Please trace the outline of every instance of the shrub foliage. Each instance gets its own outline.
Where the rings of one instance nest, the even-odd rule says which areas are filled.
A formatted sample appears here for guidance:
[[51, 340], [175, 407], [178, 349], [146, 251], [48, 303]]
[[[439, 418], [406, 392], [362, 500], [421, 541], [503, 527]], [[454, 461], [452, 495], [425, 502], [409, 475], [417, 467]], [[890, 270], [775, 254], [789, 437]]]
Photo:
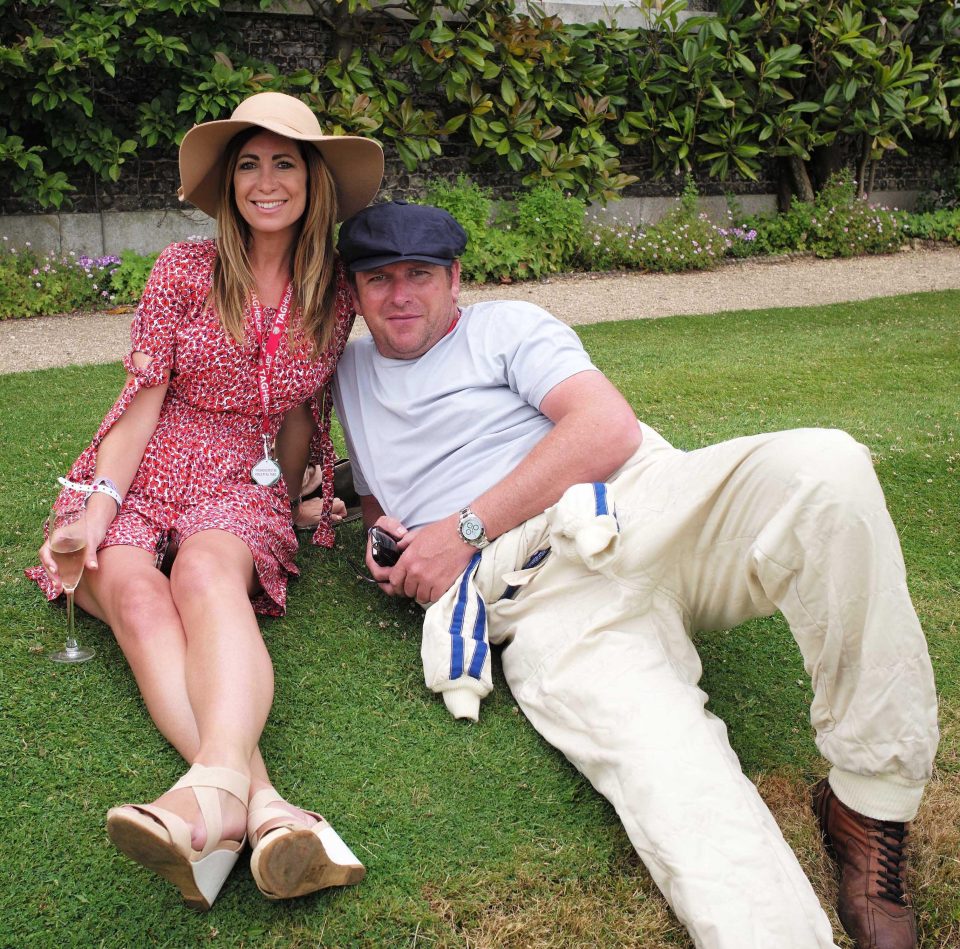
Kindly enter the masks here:
[[787, 212], [774, 216], [758, 217], [744, 223], [756, 231], [755, 248], [758, 254], [772, 254], [811, 251], [821, 258], [850, 257], [859, 255], [891, 253], [899, 249], [909, 236], [921, 236], [908, 229], [906, 222], [916, 217], [882, 207], [872, 207], [858, 192], [850, 172], [838, 172], [829, 179], [811, 205], [795, 199]]
[[61, 257], [51, 253], [44, 255], [36, 253], [29, 244], [18, 248], [4, 236], [0, 245], [0, 320], [105, 308], [120, 304], [138, 303], [157, 254], [141, 255], [125, 250], [120, 257], [113, 255], [94, 257], [72, 253]]
[[[909, 237], [954, 241], [960, 240], [960, 211], [949, 210], [913, 215], [872, 207], [858, 195], [851, 175], [847, 172], [832, 177], [811, 205], [795, 200], [787, 213], [745, 219], [733, 202], [721, 224], [700, 213], [698, 188], [689, 176], [676, 207], [657, 223], [634, 225], [619, 221], [605, 208], [586, 216], [586, 202], [546, 183], [521, 192], [510, 202], [496, 201], [490, 192], [462, 175], [453, 183], [440, 179], [428, 185], [426, 200], [449, 211], [467, 231], [468, 245], [461, 259], [463, 278], [474, 282], [511, 282], [572, 270], [605, 271], [626, 269], [668, 273], [716, 267], [726, 258], [800, 251], [831, 257], [895, 252]], [[18, 249], [4, 236], [0, 253], [0, 319], [137, 303], [157, 256], [124, 251], [120, 257], [38, 256], [29, 245]]]
[[683, 18], [685, 0], [637, 0], [646, 17], [646, 29], [621, 28], [615, 21], [567, 25], [532, 5], [522, 14], [511, 0], [399, 0], [384, 7], [367, 0], [331, 0], [311, 6], [335, 36], [334, 50], [321, 68], [282, 73], [275, 64], [250, 58], [219, 0], [0, 0], [0, 92], [7, 107], [0, 119], [0, 177], [11, 190], [44, 206], [60, 207], [81, 175], [116, 181], [124, 164], [152, 145], [172, 149], [192, 123], [225, 116], [248, 94], [273, 88], [302, 96], [331, 128], [379, 137], [412, 169], [442, 152], [449, 143], [470, 144], [473, 160], [517, 172], [529, 188], [546, 181], [586, 199], [605, 201], [636, 180], [621, 164], [640, 153], [649, 155], [656, 174], [696, 172], [723, 180], [758, 177], [768, 159], [780, 160], [797, 195], [807, 201], [850, 154], [859, 191], [869, 190], [873, 163], [888, 150], [903, 151], [916, 131], [951, 137], [960, 125], [960, 11], [948, 0], [718, 0], [713, 14]]
[[428, 186], [426, 202], [443, 208], [458, 220], [468, 234], [468, 244], [460, 263], [466, 279], [481, 282], [527, 279], [570, 269], [578, 255], [584, 230], [585, 203], [549, 184], [542, 184], [518, 194], [514, 202], [495, 202], [490, 192], [461, 175], [454, 184], [437, 179]]

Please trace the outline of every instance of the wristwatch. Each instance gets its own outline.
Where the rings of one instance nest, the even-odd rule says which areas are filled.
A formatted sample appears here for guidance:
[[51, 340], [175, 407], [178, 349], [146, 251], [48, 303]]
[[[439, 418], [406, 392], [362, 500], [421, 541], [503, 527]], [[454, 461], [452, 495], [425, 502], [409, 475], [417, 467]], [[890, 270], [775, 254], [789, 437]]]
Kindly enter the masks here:
[[483, 521], [467, 506], [459, 512], [458, 532], [463, 541], [478, 549], [482, 549], [490, 543], [486, 535]]

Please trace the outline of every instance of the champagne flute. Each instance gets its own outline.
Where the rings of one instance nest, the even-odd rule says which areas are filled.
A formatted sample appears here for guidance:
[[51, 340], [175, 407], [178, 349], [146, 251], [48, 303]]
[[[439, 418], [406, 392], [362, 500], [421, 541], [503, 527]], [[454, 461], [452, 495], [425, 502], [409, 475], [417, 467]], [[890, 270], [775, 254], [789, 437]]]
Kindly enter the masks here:
[[79, 663], [91, 659], [95, 654], [94, 650], [80, 647], [75, 637], [74, 594], [82, 576], [86, 549], [86, 523], [84, 510], [66, 512], [53, 509], [47, 521], [49, 546], [50, 552], [57, 565], [67, 602], [67, 636], [64, 648], [49, 655], [50, 660], [62, 663]]

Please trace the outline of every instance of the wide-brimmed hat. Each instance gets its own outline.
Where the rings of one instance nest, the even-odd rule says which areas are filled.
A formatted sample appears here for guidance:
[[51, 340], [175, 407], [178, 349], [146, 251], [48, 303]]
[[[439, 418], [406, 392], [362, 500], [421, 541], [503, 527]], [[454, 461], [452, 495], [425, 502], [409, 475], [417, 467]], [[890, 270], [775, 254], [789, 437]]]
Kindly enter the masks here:
[[344, 220], [368, 205], [378, 190], [383, 174], [384, 164], [382, 147], [372, 139], [355, 136], [324, 134], [316, 116], [308, 106], [298, 99], [282, 93], [264, 92], [251, 96], [238, 105], [229, 120], [217, 120], [195, 125], [184, 137], [179, 150], [180, 198], [190, 202], [213, 218], [216, 214], [220, 196], [224, 154], [228, 143], [238, 133], [248, 128], [259, 127], [294, 140], [309, 142], [319, 151], [334, 181], [338, 199], [338, 220]]
[[341, 227], [338, 240], [339, 254], [351, 272], [367, 271], [405, 260], [416, 260], [447, 267], [464, 252], [467, 242], [467, 235], [459, 223], [446, 210], [428, 205], [409, 204], [405, 201], [397, 200], [367, 207], [345, 222]]

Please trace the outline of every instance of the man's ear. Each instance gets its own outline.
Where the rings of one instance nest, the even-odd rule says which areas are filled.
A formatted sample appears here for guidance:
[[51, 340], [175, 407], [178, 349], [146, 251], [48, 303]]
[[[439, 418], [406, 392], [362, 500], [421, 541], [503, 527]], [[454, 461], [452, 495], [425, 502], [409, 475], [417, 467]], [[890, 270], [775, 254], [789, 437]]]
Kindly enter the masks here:
[[362, 315], [361, 307], [356, 284], [354, 276], [347, 280], [349, 287], [352, 303], [357, 315], [363, 316]]
[[455, 259], [451, 265], [451, 288], [453, 303], [457, 303], [460, 291], [460, 283], [461, 267], [459, 259]]

